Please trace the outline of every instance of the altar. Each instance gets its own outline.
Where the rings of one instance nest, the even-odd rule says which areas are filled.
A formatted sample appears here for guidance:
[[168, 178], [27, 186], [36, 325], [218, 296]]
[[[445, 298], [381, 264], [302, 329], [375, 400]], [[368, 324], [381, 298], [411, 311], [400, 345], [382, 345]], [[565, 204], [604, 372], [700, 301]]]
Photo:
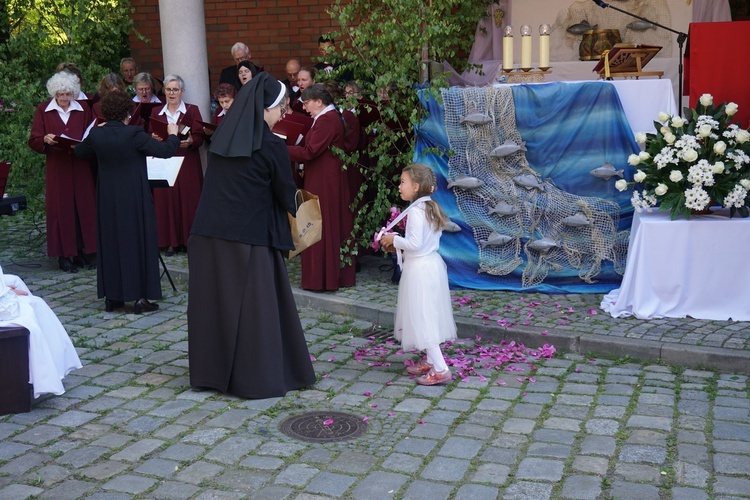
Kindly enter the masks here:
[[750, 290], [750, 273], [745, 252], [750, 246], [750, 218], [729, 218], [729, 209], [715, 209], [714, 213], [685, 220], [671, 220], [667, 211], [637, 213], [633, 221], [626, 270], [620, 287], [607, 294], [602, 301], [601, 308], [616, 318], [634, 316], [639, 319], [652, 319], [665, 317], [682, 318], [688, 316], [698, 319], [750, 321], [750, 302], [747, 297]]

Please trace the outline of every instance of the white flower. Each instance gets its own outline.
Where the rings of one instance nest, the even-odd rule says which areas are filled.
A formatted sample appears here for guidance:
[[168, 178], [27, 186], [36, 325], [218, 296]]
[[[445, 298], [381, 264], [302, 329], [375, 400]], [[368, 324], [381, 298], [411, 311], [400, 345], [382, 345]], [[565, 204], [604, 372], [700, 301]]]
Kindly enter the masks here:
[[626, 190], [628, 187], [627, 181], [624, 179], [620, 179], [615, 183], [615, 187], [621, 192]]
[[643, 144], [646, 142], [647, 138], [646, 134], [643, 132], [637, 132], [635, 135], [635, 141], [639, 144]]
[[635, 166], [639, 164], [641, 160], [639, 156], [639, 155], [634, 154], [630, 154], [628, 158], [628, 164], [632, 166]]
[[641, 170], [637, 170], [637, 171], [634, 175], [634, 180], [639, 183], [643, 182], [645, 179], [647, 175]]
[[712, 105], [713, 103], [713, 96], [710, 94], [704, 94], [700, 96], [700, 104], [703, 106], [707, 107]]
[[665, 135], [671, 132], [671, 128], [667, 126], [662, 126], [660, 129], [660, 133], [663, 135]]
[[699, 186], [685, 191], [685, 207], [689, 209], [702, 210], [707, 206], [710, 200], [708, 193]]
[[645, 161], [651, 158], [650, 154], [646, 151], [641, 151], [638, 155], [641, 161]]
[[668, 191], [668, 187], [665, 184], [661, 183], [654, 189], [655, 194], [659, 196], [663, 196]]
[[682, 127], [685, 123], [685, 120], [683, 119], [679, 116], [674, 116], [671, 121], [673, 127], [678, 128]]
[[698, 130], [698, 134], [699, 136], [704, 138], [710, 136], [712, 132], [712, 128], [709, 124], [705, 124], [700, 126]]
[[713, 150], [716, 154], [723, 155], [726, 150], [727, 145], [723, 141], [719, 141], [714, 144], [714, 146]]
[[735, 139], [737, 143], [742, 144], [749, 141], [750, 139], [750, 134], [749, 130], [741, 129], [736, 132], [736, 134]]
[[669, 179], [673, 182], [679, 182], [684, 179], [683, 178], [683, 173], [678, 170], [673, 170], [670, 172]]
[[715, 174], [719, 174], [723, 173], [725, 168], [723, 162], [720, 161], [715, 163], [715, 164], [711, 166], [711, 171]]
[[692, 162], [696, 161], [698, 158], [698, 153], [693, 149], [688, 149], [690, 148], [683, 150], [682, 155], [683, 159], [689, 163]]
[[658, 121], [661, 123], [665, 123], [670, 120], [670, 115], [667, 113], [663, 111], [658, 113]]
[[676, 136], [670, 132], [663, 135], [665, 140], [668, 144], [672, 144], [675, 142], [676, 138]]
[[750, 179], [743, 179], [738, 182], [747, 190], [750, 190]]
[[728, 208], [730, 207], [741, 208], [745, 206], [745, 200], [747, 196], [748, 192], [743, 186], [738, 184], [734, 186], [732, 191], [728, 193], [724, 198], [723, 202], [723, 206]]
[[738, 106], [735, 102], [731, 102], [726, 105], [725, 109], [725, 113], [730, 117], [734, 115], [738, 110]]

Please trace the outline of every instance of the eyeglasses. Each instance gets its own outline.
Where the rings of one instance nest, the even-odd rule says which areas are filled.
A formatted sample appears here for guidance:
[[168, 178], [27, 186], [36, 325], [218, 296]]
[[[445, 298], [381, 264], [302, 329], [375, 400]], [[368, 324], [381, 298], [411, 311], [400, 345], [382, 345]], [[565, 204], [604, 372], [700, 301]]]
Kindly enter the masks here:
[[164, 91], [171, 94], [180, 92], [183, 89], [177, 88], [164, 88]]
[[140, 87], [135, 89], [137, 90], [135, 91], [142, 93], [146, 93], [151, 92], [151, 87]]
[[235, 62], [235, 63], [239, 64], [240, 62], [247, 61], [250, 59], [249, 54], [245, 54], [245, 55], [238, 57], [233, 57], [233, 59]]

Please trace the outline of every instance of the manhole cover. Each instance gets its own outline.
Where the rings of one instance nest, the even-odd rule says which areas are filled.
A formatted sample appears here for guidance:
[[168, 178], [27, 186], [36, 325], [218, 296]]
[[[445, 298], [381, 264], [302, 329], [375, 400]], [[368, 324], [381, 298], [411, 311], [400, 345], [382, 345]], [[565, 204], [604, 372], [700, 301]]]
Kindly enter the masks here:
[[369, 339], [383, 343], [390, 340], [395, 340], [393, 331], [388, 329], [381, 328], [381, 327], [374, 326], [365, 330], [361, 333], [360, 337]]
[[364, 434], [368, 428], [368, 424], [359, 417], [354, 415], [338, 412], [310, 412], [286, 419], [279, 425], [279, 429], [288, 436], [308, 442], [337, 442], [356, 438]]

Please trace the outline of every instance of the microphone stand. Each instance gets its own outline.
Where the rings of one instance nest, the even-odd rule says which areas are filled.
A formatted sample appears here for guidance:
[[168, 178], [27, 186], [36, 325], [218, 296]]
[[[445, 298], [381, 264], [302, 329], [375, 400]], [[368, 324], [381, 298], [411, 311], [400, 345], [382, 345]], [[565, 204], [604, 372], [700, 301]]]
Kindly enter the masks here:
[[679, 48], [678, 85], [678, 108], [680, 111], [680, 116], [682, 116], [683, 83], [683, 46], [688, 38], [688, 34], [678, 31], [640, 16], [624, 10], [602, 1], [594, 0], [598, 5], [604, 9], [609, 8], [640, 20], [653, 24], [653, 25], [678, 35], [677, 40]]

